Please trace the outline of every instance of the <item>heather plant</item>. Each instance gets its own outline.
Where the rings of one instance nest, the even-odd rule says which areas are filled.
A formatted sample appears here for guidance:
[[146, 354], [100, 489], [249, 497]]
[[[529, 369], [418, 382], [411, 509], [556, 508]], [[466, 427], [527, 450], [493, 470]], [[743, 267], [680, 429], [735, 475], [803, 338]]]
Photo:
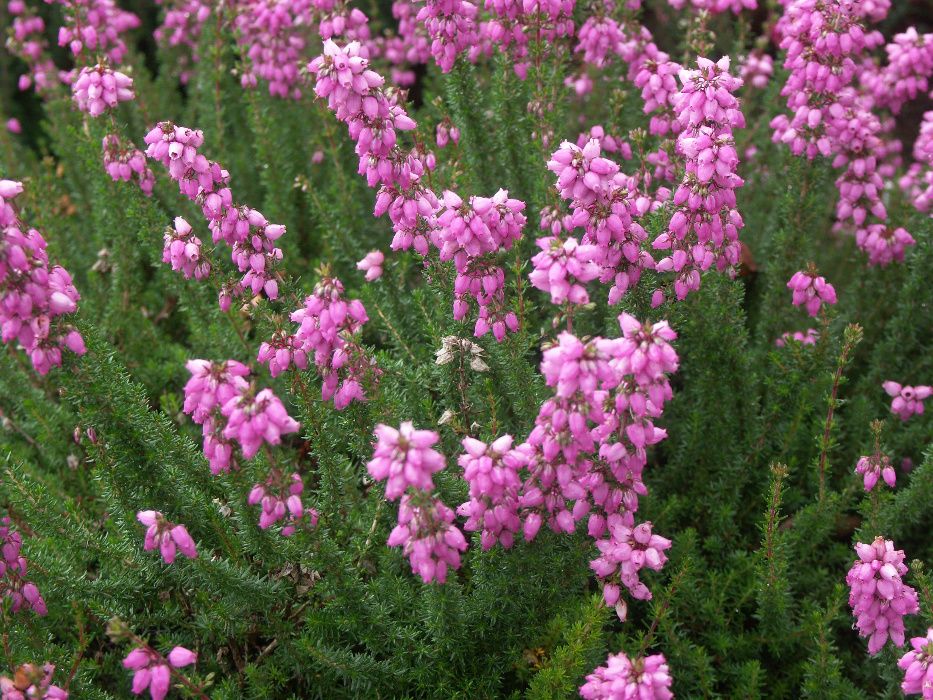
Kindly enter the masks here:
[[0, 9], [0, 369], [0, 698], [590, 698], [933, 698], [933, 419], [924, 404], [933, 392], [933, 222], [933, 30], [921, 4], [880, 0], [612, 0], [355, 2], [339, 0], [3, 0]]

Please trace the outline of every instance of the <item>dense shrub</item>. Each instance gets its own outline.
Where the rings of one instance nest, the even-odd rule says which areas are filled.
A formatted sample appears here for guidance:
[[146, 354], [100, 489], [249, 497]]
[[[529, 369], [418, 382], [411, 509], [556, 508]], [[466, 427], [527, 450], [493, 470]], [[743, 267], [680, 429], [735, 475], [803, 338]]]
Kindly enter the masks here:
[[933, 539], [933, 423], [923, 404], [932, 384], [933, 110], [928, 112], [933, 38], [906, 4], [879, 0], [669, 0], [524, 2], [447, 0], [360, 4], [320, 0], [138, 0], [9, 0], [0, 12], [9, 37], [0, 64], [4, 129], [0, 135], [0, 509], [3, 697], [299, 698], [378, 697], [796, 698], [933, 697]]

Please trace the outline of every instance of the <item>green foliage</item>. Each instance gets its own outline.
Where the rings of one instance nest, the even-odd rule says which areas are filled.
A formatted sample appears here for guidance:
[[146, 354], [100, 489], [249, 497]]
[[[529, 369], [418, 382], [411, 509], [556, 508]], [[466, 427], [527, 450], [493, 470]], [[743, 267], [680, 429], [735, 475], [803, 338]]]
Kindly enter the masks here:
[[[894, 651], [870, 661], [852, 626], [843, 584], [855, 543], [883, 534], [914, 559], [933, 565], [933, 424], [928, 413], [904, 423], [892, 416], [880, 382], [932, 383], [933, 223], [916, 215], [908, 225], [917, 242], [902, 264], [870, 269], [847, 236], [830, 237], [835, 174], [826, 162], [797, 159], [768, 142], [767, 108], [779, 99], [776, 80], [763, 94], [742, 93], [749, 129], [738, 138], [761, 149], [738, 197], [751, 264], [735, 279], [712, 272], [686, 301], [651, 308], [652, 275], [613, 307], [593, 282], [592, 302], [568, 320], [527, 282], [541, 209], [558, 204], [544, 161], [562, 139], [576, 141], [580, 108], [564, 83], [572, 59], [533, 41], [528, 80], [519, 80], [506, 59], [419, 76], [419, 101], [406, 104], [420, 125], [412, 138], [430, 145], [437, 122], [448, 117], [461, 131], [460, 143], [438, 152], [431, 187], [492, 196], [500, 186], [527, 203], [525, 237], [501, 259], [522, 328], [501, 342], [477, 338], [489, 371], [434, 361], [444, 336], [473, 337], [472, 324], [452, 320], [453, 272], [434, 255], [388, 254], [382, 279], [366, 285], [354, 264], [370, 249], [388, 250], [390, 223], [372, 216], [373, 200], [344, 127], [311, 95], [289, 102], [241, 89], [236, 73], [243, 58], [223, 27], [208, 23], [198, 46], [202, 59], [183, 92], [173, 80], [171, 54], [130, 52], [126, 60], [144, 100], [121, 105], [113, 121], [86, 119], [63, 97], [14, 107], [21, 118], [35, 111], [36, 121], [26, 139], [0, 132], [0, 176], [24, 181], [20, 215], [47, 237], [50, 257], [71, 271], [82, 297], [76, 319], [89, 353], [40, 378], [13, 346], [0, 347], [0, 505], [23, 534], [31, 573], [49, 605], [48, 617], [3, 612], [4, 665], [50, 660], [68, 678], [73, 698], [127, 698], [130, 677], [119, 663], [127, 650], [107, 637], [107, 622], [118, 617], [162, 652], [179, 643], [200, 653], [190, 680], [219, 698], [569, 698], [608, 653], [665, 653], [680, 698], [893, 698], [898, 686]], [[373, 424], [406, 421], [439, 431], [449, 468], [435, 477], [438, 491], [448, 505], [466, 501], [468, 490], [456, 461], [462, 437], [528, 436], [547, 390], [538, 371], [542, 346], [571, 324], [577, 336], [619, 336], [617, 317], [624, 310], [646, 321], [668, 320], [678, 334], [674, 399], [660, 421], [670, 437], [651, 451], [638, 516], [674, 542], [664, 571], [644, 574], [654, 599], [630, 602], [625, 624], [604, 606], [588, 565], [595, 551], [582, 523], [572, 537], [542, 531], [534, 542], [484, 551], [474, 535], [462, 567], [445, 586], [422, 585], [398, 550], [384, 546], [398, 511], [367, 474]], [[211, 239], [198, 207], [184, 198], [156, 163], [156, 194], [148, 199], [132, 184], [111, 181], [101, 166], [100, 139], [109, 132], [140, 144], [149, 125], [164, 118], [205, 130], [204, 152], [230, 170], [235, 199], [286, 225], [281, 302], [244, 298], [227, 313], [217, 309], [218, 278], [188, 283], [161, 262], [162, 233], [176, 215], [186, 216], [205, 243]], [[339, 412], [322, 399], [314, 371], [291, 371], [273, 380], [255, 361], [258, 344], [291, 324], [288, 317], [321, 276], [323, 267], [344, 281], [349, 297], [362, 299], [370, 318], [362, 337], [383, 373], [369, 401]], [[181, 411], [186, 359], [243, 360], [286, 402], [302, 431], [230, 474], [212, 477], [199, 447], [200, 432]], [[288, 539], [257, 526], [258, 508], [247, 504], [247, 492], [272, 467], [301, 474], [320, 522]], [[804, 322], [785, 285], [792, 273], [813, 261], [838, 289], [841, 303], [819, 321], [819, 342], [776, 349], [774, 339]], [[598, 123], [618, 137], [645, 123], [637, 91], [622, 81], [627, 67], [614, 64], [588, 104], [584, 129]], [[191, 530], [201, 556], [166, 566], [154, 552], [145, 552], [136, 511], [156, 508]], [[897, 490], [866, 497], [853, 471], [858, 457], [872, 450], [871, 422], [887, 417], [882, 444], [898, 466]], [[908, 620], [909, 633], [920, 633], [931, 621], [930, 579], [920, 564], [909, 581], [920, 589], [924, 613]], [[633, 133], [636, 154], [622, 169], [633, 174], [659, 140]], [[746, 45], [724, 24], [716, 26], [720, 50]], [[8, 95], [11, 60], [0, 51], [0, 95]], [[668, 210], [644, 218], [652, 236], [667, 226]], [[890, 204], [892, 221], [908, 217], [905, 203]], [[233, 269], [220, 248], [215, 256], [224, 275]]]

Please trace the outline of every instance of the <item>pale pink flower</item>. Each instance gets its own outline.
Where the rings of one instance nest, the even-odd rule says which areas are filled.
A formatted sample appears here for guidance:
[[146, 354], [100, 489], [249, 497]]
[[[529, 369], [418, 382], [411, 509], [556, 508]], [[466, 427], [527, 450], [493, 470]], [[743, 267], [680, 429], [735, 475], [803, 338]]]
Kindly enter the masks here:
[[381, 251], [376, 250], [368, 252], [363, 259], [356, 263], [356, 268], [365, 272], [365, 277], [366, 281], [372, 281], [381, 277], [383, 271], [382, 264], [383, 266], [385, 256]]
[[372, 459], [367, 464], [368, 473], [378, 481], [387, 480], [385, 496], [388, 500], [397, 500], [410, 486], [419, 490], [429, 491], [434, 488], [432, 475], [445, 467], [445, 457], [431, 447], [439, 441], [439, 435], [434, 431], [414, 429], [412, 422], [404, 421], [398, 430], [383, 424], [378, 424], [373, 431], [377, 439]]
[[904, 654], [898, 662], [898, 665], [905, 673], [901, 688], [904, 693], [922, 695], [923, 700], [933, 700], [933, 628], [929, 628], [925, 637], [915, 637], [910, 640], [911, 650]]
[[898, 647], [904, 645], [905, 633], [903, 618], [909, 614], [916, 614], [919, 610], [917, 592], [901, 580], [908, 571], [903, 550], [894, 550], [894, 543], [879, 536], [870, 544], [856, 543], [855, 549], [859, 557], [853, 564], [845, 579], [850, 588], [849, 604], [853, 611], [860, 636], [869, 638], [868, 650], [870, 655], [876, 655], [889, 639]]
[[883, 386], [886, 393], [892, 398], [891, 411], [900, 417], [902, 421], [906, 421], [914, 414], [920, 415], [924, 413], [924, 402], [933, 392], [933, 387], [922, 385], [915, 386], [903, 385], [893, 381], [884, 381]]
[[137, 512], [137, 520], [147, 527], [144, 542], [144, 550], [148, 551], [158, 548], [162, 557], [167, 564], [172, 564], [176, 556], [176, 551], [180, 551], [185, 557], [192, 559], [198, 557], [194, 542], [184, 525], [171, 523], [159, 512], [151, 510]]

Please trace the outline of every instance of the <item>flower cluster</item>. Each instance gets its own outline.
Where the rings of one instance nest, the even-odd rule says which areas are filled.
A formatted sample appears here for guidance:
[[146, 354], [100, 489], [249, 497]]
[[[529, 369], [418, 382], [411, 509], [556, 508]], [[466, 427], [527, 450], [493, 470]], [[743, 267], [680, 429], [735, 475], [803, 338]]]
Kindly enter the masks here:
[[211, 229], [214, 244], [223, 241], [232, 247], [231, 257], [243, 277], [233, 285], [225, 285], [220, 294], [221, 309], [229, 309], [231, 297], [249, 291], [255, 295], [262, 293], [270, 299], [278, 298], [278, 282], [274, 268], [282, 258], [282, 251], [274, 244], [285, 232], [285, 226], [271, 223], [257, 210], [235, 204], [229, 185], [229, 173], [217, 163], [209, 160], [198, 151], [204, 144], [204, 132], [174, 125], [169, 122], [161, 122], [145, 136], [146, 156], [165, 165], [172, 179], [178, 182], [181, 193], [199, 205]]
[[11, 612], [15, 613], [22, 609], [30, 609], [40, 616], [47, 615], [47, 607], [36, 585], [25, 578], [27, 571], [27, 560], [21, 555], [22, 537], [19, 532], [12, 529], [10, 518], [6, 516], [0, 519], [0, 601], [7, 597], [11, 602]]
[[589, 16], [577, 31], [577, 44], [573, 51], [581, 53], [583, 62], [598, 68], [604, 67], [612, 56], [618, 52], [618, 46], [624, 39], [623, 29], [614, 18], [597, 12]]
[[586, 677], [586, 682], [580, 689], [580, 695], [586, 700], [669, 700], [674, 697], [670, 689], [672, 679], [665, 658], [661, 653], [632, 660], [623, 653], [609, 655], [606, 665], [599, 667]]
[[849, 604], [853, 611], [860, 636], [869, 637], [868, 652], [872, 655], [876, 654], [889, 639], [897, 646], [903, 646], [905, 636], [903, 617], [918, 612], [918, 600], [916, 591], [902, 581], [902, 577], [909, 570], [904, 563], [904, 551], [894, 549], [894, 543], [879, 536], [870, 545], [857, 542], [855, 549], [859, 557], [853, 564], [845, 579], [850, 588]]
[[341, 410], [355, 400], [362, 401], [366, 399], [364, 385], [378, 380], [379, 370], [374, 361], [359, 344], [359, 334], [368, 317], [361, 301], [355, 299], [348, 301], [343, 298], [344, 287], [338, 279], [325, 276], [316, 285], [313, 293], [306, 298], [304, 307], [293, 312], [289, 318], [300, 327], [292, 334], [281, 331], [261, 344], [257, 359], [260, 363], [267, 364], [273, 378], [293, 365], [300, 369], [307, 369], [309, 356], [322, 379], [322, 399], [333, 400], [336, 409]]
[[369, 68], [366, 50], [357, 42], [351, 42], [343, 49], [330, 39], [324, 42], [324, 53], [310, 62], [307, 69], [316, 77], [315, 92], [318, 97], [326, 98], [329, 106], [340, 120], [347, 124], [352, 138], [357, 141], [356, 152], [360, 159], [360, 173], [366, 175], [370, 186], [380, 184], [388, 186], [399, 185], [406, 188], [423, 172], [423, 164], [410, 156], [403, 156], [397, 146], [397, 131], [408, 131], [415, 128], [415, 123], [383, 87], [384, 79]]
[[274, 395], [271, 389], [266, 388], [254, 393], [251, 389], [235, 395], [221, 407], [221, 414], [228, 420], [223, 430], [223, 438], [239, 443], [244, 459], [252, 459], [263, 444], [276, 445], [280, 444], [282, 435], [297, 432], [300, 426], [297, 421], [290, 417], [280, 399]]
[[302, 0], [286, 3], [258, 0], [252, 2], [239, 2], [235, 23], [239, 40], [249, 59], [246, 70], [241, 74], [241, 82], [244, 87], [254, 87], [260, 78], [267, 82], [270, 96], [299, 99], [301, 95], [299, 76], [300, 59], [306, 46], [305, 33], [297, 29], [309, 25], [313, 0]]
[[[300, 424], [289, 416], [282, 402], [268, 388], [256, 391], [245, 378], [251, 373], [246, 366], [234, 360], [217, 363], [201, 360], [191, 360], [185, 365], [192, 375], [185, 387], [184, 412], [191, 415], [194, 422], [202, 426], [204, 452], [213, 475], [232, 470], [239, 457], [248, 460], [253, 458], [263, 444], [279, 445], [283, 435], [297, 432]], [[281, 532], [283, 536], [291, 536], [298, 526], [308, 521], [312, 528], [317, 524], [318, 512], [303, 505], [301, 497], [304, 487], [300, 474], [294, 473], [285, 477], [273, 463], [264, 482], [253, 485], [247, 499], [248, 505], [261, 505], [259, 525], [263, 530], [284, 519], [286, 523]]]
[[905, 672], [901, 688], [905, 694], [921, 694], [924, 700], [933, 699], [933, 628], [929, 628], [925, 637], [915, 637], [910, 640], [912, 649], [902, 656], [897, 665]]
[[518, 331], [518, 318], [505, 303], [504, 290], [504, 272], [489, 256], [497, 251], [510, 249], [513, 243], [520, 238], [526, 219], [523, 213], [525, 203], [508, 196], [508, 192], [500, 189], [492, 198], [473, 196], [466, 203], [455, 193], [448, 191], [443, 192], [442, 204], [431, 239], [437, 248], [442, 261], [453, 260], [457, 274], [454, 283], [455, 300], [453, 306], [454, 320], [462, 320], [466, 316], [469, 306], [467, 299], [472, 297], [480, 307], [474, 330], [474, 335], [479, 338], [491, 330], [497, 341], [502, 341], [507, 331]]
[[914, 144], [913, 153], [915, 161], [897, 183], [905, 193], [914, 207], [921, 212], [929, 212], [933, 206], [933, 110], [924, 113], [918, 136]]
[[887, 63], [878, 74], [877, 79], [869, 86], [877, 106], [886, 108], [896, 114], [900, 112], [904, 104], [929, 91], [929, 80], [933, 73], [933, 34], [919, 34], [915, 27], [910, 27], [905, 31], [895, 35], [892, 42], [886, 45]]
[[753, 52], [744, 57], [741, 61], [740, 70], [740, 76], [744, 85], [753, 87], [760, 90], [766, 87], [774, 73], [773, 60], [770, 55], [762, 52]]
[[13, 202], [23, 191], [23, 183], [0, 179], [0, 338], [5, 344], [15, 340], [29, 355], [33, 366], [40, 375], [46, 375], [52, 367], [61, 365], [63, 348], [82, 356], [86, 350], [82, 336], [72, 327], [63, 323], [61, 317], [75, 312], [80, 296], [74, 286], [70, 274], [63, 268], [57, 265], [50, 266], [44, 239], [37, 229], [27, 228], [19, 219]]
[[139, 27], [142, 23], [139, 17], [120, 8], [115, 0], [45, 0], [51, 4], [58, 4], [62, 6], [64, 22], [58, 33], [58, 44], [63, 47], [67, 46], [77, 59], [103, 53], [112, 64], [120, 64], [127, 51], [127, 46], [121, 35], [128, 31]]
[[171, 265], [173, 271], [181, 271], [186, 280], [192, 277], [198, 280], [206, 279], [210, 274], [211, 269], [210, 262], [202, 256], [200, 239], [192, 234], [192, 227], [184, 218], [176, 216], [173, 227], [167, 227], [164, 234], [163, 262]]
[[369, 282], [377, 279], [382, 276], [385, 257], [381, 251], [373, 250], [366, 254], [363, 259], [356, 263], [356, 268], [365, 273], [365, 280]]
[[420, 576], [425, 583], [435, 581], [444, 584], [449, 569], [459, 569], [461, 564], [460, 553], [467, 549], [467, 543], [461, 531], [454, 523], [455, 513], [438, 498], [421, 491], [402, 495], [399, 507], [398, 522], [387, 540], [387, 545], [391, 547], [400, 546], [409, 559], [412, 572]]
[[114, 134], [109, 134], [102, 139], [103, 161], [106, 171], [114, 181], [135, 181], [143, 193], [147, 196], [151, 196], [155, 183], [155, 177], [152, 171], [147, 167], [145, 154], [134, 146], [126, 147], [118, 136]]
[[491, 14], [491, 20], [480, 22], [479, 29], [480, 45], [471, 47], [469, 57], [472, 62], [485, 55], [490, 55], [494, 48], [507, 56], [516, 75], [522, 80], [526, 79], [531, 64], [529, 46], [532, 38], [546, 44], [558, 41], [562, 37], [573, 36], [574, 30], [573, 16], [576, 0], [485, 0], [485, 9]]
[[185, 557], [192, 559], [197, 557], [196, 547], [194, 542], [184, 525], [171, 523], [158, 511], [138, 511], [136, 518], [141, 524], [147, 527], [144, 540], [144, 551], [158, 549], [165, 563], [172, 564], [176, 556], [176, 551], [180, 551]]
[[[593, 138], [582, 148], [565, 140], [546, 165], [557, 177], [557, 188], [561, 197], [570, 201], [571, 215], [567, 223], [568, 228], [583, 228], [584, 233], [578, 244], [569, 244], [560, 236], [537, 243], [543, 250], [533, 260], [532, 283], [538, 288], [551, 293], [552, 302], [558, 303], [573, 289], [575, 299], [583, 299], [586, 290], [578, 283], [593, 279], [593, 266], [588, 263], [598, 266], [598, 280], [612, 284], [609, 294], [609, 303], [615, 304], [628, 289], [638, 283], [643, 269], [654, 269], [654, 260], [641, 246], [647, 239], [647, 232], [632, 218], [644, 214], [651, 206], [647, 197], [638, 197], [635, 180], [621, 173], [617, 164], [601, 155], [601, 139]], [[575, 263], [567, 256], [572, 253]]]
[[545, 349], [540, 369], [555, 395], [541, 406], [534, 428], [525, 442], [513, 448], [513, 437], [505, 435], [488, 445], [471, 437], [462, 441], [466, 453], [458, 459], [470, 488], [470, 500], [460, 506], [459, 513], [468, 518], [466, 530], [480, 530], [484, 550], [498, 542], [509, 548], [520, 529], [526, 540], [532, 540], [545, 522], [555, 532], [574, 533], [577, 522], [588, 516], [587, 532], [595, 539], [602, 555], [590, 564], [604, 583], [604, 598], [624, 619], [626, 607], [620, 599], [620, 584], [626, 586], [637, 599], [650, 598], [650, 593], [638, 578], [638, 571], [645, 566], [657, 570], [664, 564], [670, 541], [651, 533], [651, 523], [635, 524], [639, 496], [648, 493], [641, 478], [647, 459], [646, 448], [664, 439], [667, 433], [653, 424], [672, 395], [667, 375], [677, 369], [678, 357], [668, 342], [677, 337], [665, 322], [645, 326], [626, 313], [618, 317], [623, 335], [618, 339], [595, 338], [585, 342], [568, 333], [562, 333], [555, 346]]
[[557, 236], [549, 236], [537, 239], [536, 245], [542, 250], [532, 258], [533, 271], [528, 275], [532, 285], [536, 288], [549, 293], [551, 302], [558, 305], [568, 304], [576, 304], [580, 305], [589, 303], [589, 296], [584, 284], [600, 276], [601, 271], [597, 261], [601, 258], [599, 249], [596, 245], [581, 244], [574, 236], [563, 239]]
[[736, 207], [735, 190], [744, 184], [737, 172], [738, 160], [732, 129], [746, 126], [744, 117], [733, 94], [742, 84], [741, 80], [730, 75], [728, 56], [715, 63], [705, 58], [698, 58], [698, 70], [681, 70], [679, 74], [683, 87], [674, 99], [675, 116], [682, 127], [677, 140], [677, 152], [685, 158], [686, 172], [672, 199], [675, 209], [667, 230], [653, 241], [653, 248], [671, 251], [655, 266], [659, 272], [675, 272], [674, 289], [677, 299], [681, 300], [700, 287], [700, 273], [715, 265], [721, 271], [736, 265], [740, 259], [739, 230], [745, 225]]
[[437, 197], [419, 183], [426, 165], [413, 153], [404, 153], [397, 144], [397, 131], [409, 131], [415, 128], [415, 123], [398, 103], [395, 94], [383, 88], [384, 78], [369, 68], [368, 51], [358, 42], [351, 42], [342, 48], [330, 39], [324, 42], [323, 53], [308, 64], [308, 71], [315, 76], [315, 95], [327, 99], [328, 106], [340, 120], [347, 124], [352, 138], [357, 141], [356, 152], [359, 157], [359, 173], [366, 176], [369, 187], [381, 186], [374, 213], [377, 217], [388, 210], [396, 234], [392, 245], [393, 249], [408, 249], [413, 243], [420, 254], [427, 254], [426, 226], [419, 224], [419, 220], [431, 221], [438, 206]]
[[815, 345], [819, 338], [819, 332], [814, 328], [808, 328], [805, 332], [799, 331], [792, 332], [788, 331], [783, 333], [780, 337], [775, 340], [776, 347], [785, 347], [791, 342], [795, 342], [804, 345]]
[[197, 659], [197, 654], [181, 646], [175, 646], [166, 658], [148, 646], [141, 646], [132, 650], [124, 659], [122, 663], [125, 669], [133, 671], [132, 692], [138, 695], [148, 689], [152, 700], [163, 700], [168, 693], [171, 681], [172, 669], [180, 669], [195, 663]]
[[77, 78], [72, 85], [73, 96], [78, 108], [93, 117], [99, 116], [108, 110], [116, 108], [119, 103], [132, 100], [134, 96], [132, 79], [120, 72], [115, 71], [104, 65], [82, 68]]
[[20, 90], [27, 90], [34, 87], [39, 95], [49, 94], [56, 85], [69, 82], [66, 74], [58, 70], [52, 60], [46, 38], [46, 27], [43, 18], [36, 13], [34, 9], [27, 6], [25, 2], [14, 0], [7, 3], [7, 10], [12, 17], [11, 32], [6, 44], [11, 53], [19, 57], [27, 65], [27, 71], [19, 76], [17, 85]]
[[883, 383], [884, 390], [892, 399], [891, 412], [899, 416], [902, 421], [906, 421], [914, 414], [920, 415], [924, 413], [924, 400], [933, 394], [933, 387], [925, 385], [912, 386], [900, 384], [890, 380]]
[[403, 422], [398, 430], [380, 423], [374, 429], [376, 442], [372, 459], [367, 464], [368, 473], [377, 481], [386, 481], [385, 497], [389, 500], [401, 499], [398, 516], [398, 523], [388, 538], [388, 546], [401, 546], [409, 559], [413, 573], [420, 575], [425, 583], [435, 580], [445, 583], [448, 568], [458, 569], [460, 565], [460, 552], [465, 551], [467, 545], [462, 533], [453, 523], [455, 516], [454, 512], [431, 493], [434, 487], [432, 475], [445, 467], [445, 457], [432, 448], [439, 440], [439, 435], [433, 431], [414, 429], [412, 422]]
[[276, 470], [273, 471], [263, 484], [255, 484], [248, 495], [247, 501], [249, 505], [261, 505], [259, 527], [263, 530], [284, 519], [288, 523], [281, 529], [281, 534], [286, 537], [291, 536], [298, 526], [306, 522], [310, 528], [316, 527], [319, 515], [316, 509], [304, 506], [301, 496], [304, 490], [304, 485], [299, 473], [292, 473], [287, 479]]
[[[884, 17], [890, 4], [878, 3], [876, 7], [839, 0], [792, 0], [776, 27], [786, 54], [784, 66], [790, 73], [782, 91], [792, 115], [779, 115], [771, 121], [774, 141], [787, 144], [795, 155], [832, 157], [832, 166], [843, 170], [835, 182], [840, 195], [836, 207], [837, 229], [854, 229], [857, 244], [869, 254], [869, 264], [886, 264], [903, 256], [903, 247], [915, 241], [904, 229], [893, 230], [887, 226], [887, 210], [881, 194], [885, 187], [883, 176], [892, 174], [894, 169], [884, 162], [901, 148], [899, 143], [884, 136], [892, 124], [881, 120], [874, 110], [885, 107], [897, 113], [904, 102], [926, 89], [926, 78], [933, 63], [928, 42], [913, 30], [897, 36], [888, 49], [889, 65], [880, 69], [860, 54], [883, 43], [880, 32], [865, 30], [866, 19], [877, 21]], [[878, 223], [869, 223], [868, 216], [878, 218]]]
[[508, 197], [508, 191], [500, 190], [492, 197], [472, 197], [465, 201], [453, 192], [444, 192], [442, 199], [420, 181], [426, 169], [432, 167], [433, 159], [416, 150], [405, 153], [398, 145], [398, 131], [411, 131], [417, 126], [397, 101], [397, 94], [384, 88], [384, 78], [369, 68], [367, 50], [358, 42], [351, 42], [342, 48], [329, 39], [324, 44], [324, 53], [309, 63], [308, 69], [316, 78], [315, 91], [348, 127], [359, 157], [359, 172], [372, 187], [380, 186], [373, 215], [388, 214], [393, 224], [394, 236], [391, 246], [393, 250], [406, 250], [413, 247], [418, 254], [427, 255], [430, 245], [437, 246], [442, 260], [453, 260], [456, 268], [454, 317], [462, 321], [469, 309], [469, 297], [475, 299], [480, 309], [473, 332], [478, 337], [490, 331], [500, 342], [508, 330], [517, 331], [518, 319], [504, 301], [504, 270], [495, 263], [493, 255], [501, 250], [507, 250], [520, 235], [525, 222], [523, 202]]
[[423, 491], [431, 491], [434, 487], [432, 475], [445, 467], [445, 457], [431, 447], [439, 441], [439, 435], [434, 431], [416, 430], [411, 422], [403, 422], [398, 430], [383, 424], [376, 425], [374, 432], [376, 440], [373, 457], [366, 466], [371, 476], [378, 481], [386, 481], [385, 497], [389, 500], [395, 500], [402, 496], [409, 487]]
[[521, 485], [519, 470], [528, 464], [528, 451], [524, 448], [512, 448], [513, 436], [504, 435], [488, 445], [471, 437], [463, 438], [462, 443], [465, 453], [458, 458], [458, 464], [464, 469], [463, 478], [468, 482], [470, 499], [457, 508], [458, 514], [467, 518], [464, 529], [468, 531], [481, 531], [481, 542], [483, 550], [488, 550], [498, 542], [507, 549], [513, 545], [515, 536], [521, 528], [519, 492]]
[[192, 376], [184, 387], [184, 412], [191, 415], [193, 421], [202, 426], [203, 442], [203, 449], [213, 474], [229, 471], [232, 465], [233, 447], [232, 442], [224, 437], [224, 420], [222, 409], [228, 402], [248, 389], [248, 383], [245, 378], [251, 373], [246, 366], [234, 360], [230, 360], [220, 363], [214, 363], [204, 360], [196, 359], [187, 361], [186, 367]]
[[65, 690], [51, 683], [55, 668], [53, 664], [47, 663], [42, 666], [26, 663], [17, 668], [12, 679], [5, 676], [0, 676], [0, 699], [5, 700], [67, 700], [69, 695]]
[[204, 452], [213, 474], [230, 470], [233, 463], [234, 442], [239, 445], [244, 459], [253, 459], [262, 444], [278, 445], [282, 435], [296, 432], [300, 425], [289, 416], [280, 400], [268, 388], [256, 392], [245, 379], [249, 374], [249, 368], [233, 360], [215, 364], [205, 360], [190, 360], [185, 364], [192, 376], [185, 386], [184, 412], [190, 414], [194, 422], [201, 425], [204, 438]]
[[890, 488], [895, 487], [896, 477], [895, 472], [891, 463], [890, 458], [886, 455], [877, 452], [873, 455], [860, 457], [856, 465], [855, 473], [862, 475], [865, 491], [871, 491], [881, 477]]
[[450, 72], [459, 54], [479, 44], [478, 9], [475, 4], [466, 0], [425, 0], [425, 4], [420, 8], [416, 17], [417, 21], [423, 24], [431, 41], [431, 52], [437, 64], [444, 73]]
[[884, 224], [875, 223], [856, 230], [856, 244], [869, 255], [869, 264], [884, 266], [896, 261], [903, 261], [906, 247], [916, 244], [915, 239], [902, 227], [893, 228]]
[[814, 317], [818, 315], [823, 304], [832, 305], [837, 303], [835, 289], [822, 276], [818, 276], [815, 270], [811, 268], [806, 271], [797, 271], [788, 282], [787, 286], [792, 292], [792, 305], [797, 306], [805, 306], [809, 315]]
[[607, 606], [614, 606], [621, 621], [626, 618], [627, 610], [625, 602], [621, 600], [620, 584], [625, 586], [634, 598], [644, 600], [651, 598], [651, 591], [639, 580], [639, 571], [644, 567], [658, 572], [667, 561], [664, 551], [671, 547], [671, 540], [652, 533], [651, 522], [642, 523], [634, 528], [627, 526], [625, 517], [615, 514], [607, 519], [611, 538], [596, 541], [601, 555], [590, 563], [591, 568], [603, 582], [603, 597]]
[[651, 35], [645, 27], [639, 27], [632, 37], [624, 41], [619, 48], [619, 55], [629, 66], [628, 77], [641, 92], [643, 103], [643, 113], [652, 115], [649, 122], [649, 133], [663, 137], [670, 133], [675, 135], [681, 130], [681, 124], [675, 116], [673, 107], [675, 97], [678, 92], [676, 77], [681, 69], [681, 65], [671, 60], [668, 54], [660, 50], [651, 39]]
[[452, 124], [449, 119], [445, 119], [437, 124], [436, 131], [436, 141], [438, 148], [445, 148], [451, 140], [455, 145], [459, 144], [460, 136], [460, 132], [459, 128]]
[[176, 47], [183, 52], [179, 59], [179, 81], [186, 85], [190, 76], [190, 66], [200, 60], [196, 49], [205, 23], [210, 16], [212, 4], [204, 0], [156, 0], [157, 3], [166, 6], [162, 24], [154, 32], [155, 39], [161, 46]]
[[789, 73], [782, 93], [793, 116], [779, 115], [771, 121], [774, 141], [788, 144], [795, 155], [805, 154], [809, 159], [821, 154], [828, 157], [834, 150], [827, 133], [826, 128], [837, 97], [854, 79], [857, 69], [854, 58], [867, 48], [873, 48], [882, 41], [878, 32], [866, 33], [854, 4], [840, 0], [791, 0], [787, 5], [776, 27], [780, 40], [780, 47], [786, 51], [784, 67]]

